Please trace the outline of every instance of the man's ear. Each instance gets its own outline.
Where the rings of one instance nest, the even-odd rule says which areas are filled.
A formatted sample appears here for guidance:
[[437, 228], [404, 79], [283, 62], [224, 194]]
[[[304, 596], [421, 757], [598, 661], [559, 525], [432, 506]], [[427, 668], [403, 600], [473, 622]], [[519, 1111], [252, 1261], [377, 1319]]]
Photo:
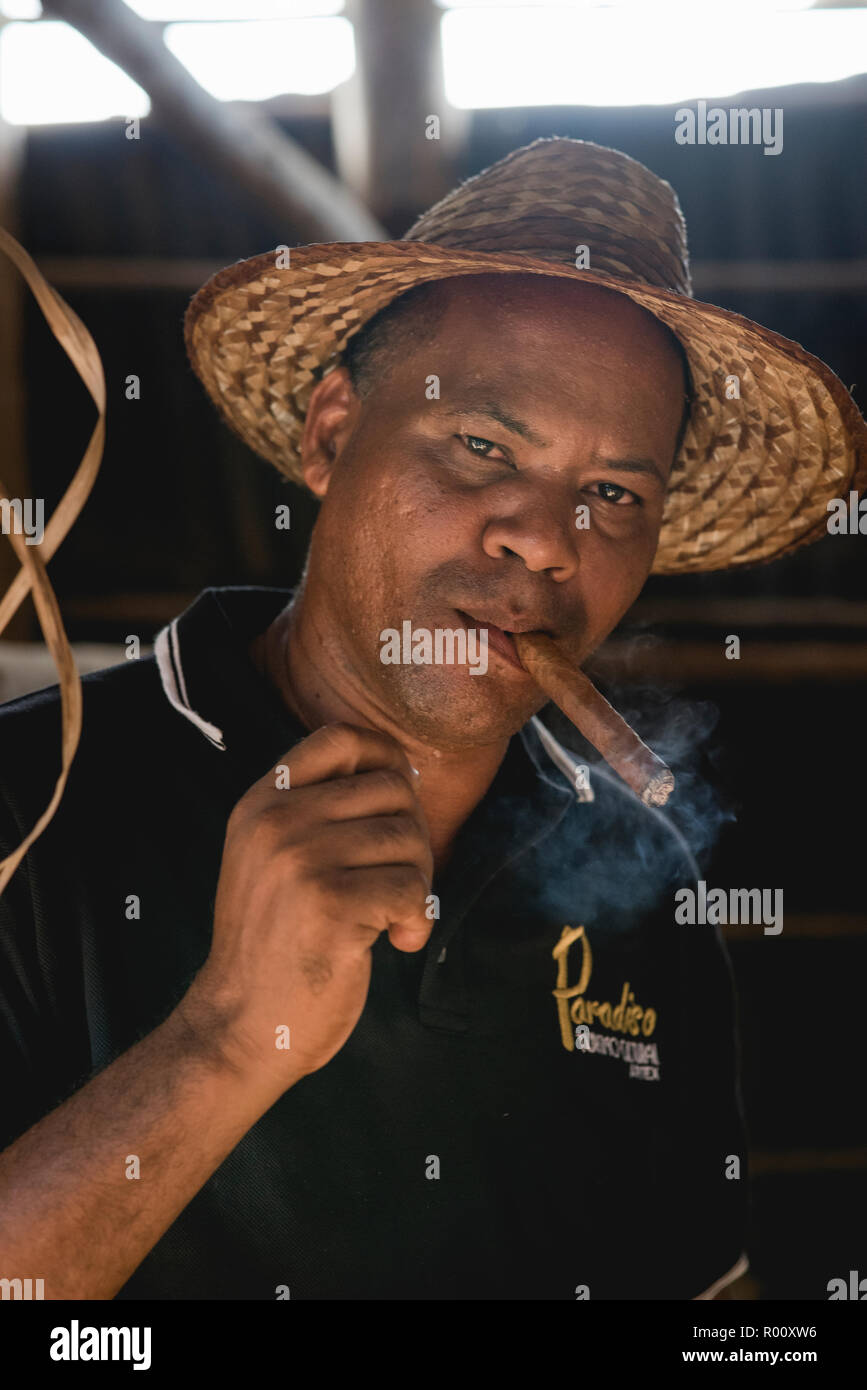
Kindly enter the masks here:
[[315, 496], [322, 498], [327, 492], [336, 460], [355, 427], [360, 410], [360, 401], [353, 387], [347, 367], [341, 366], [333, 369], [318, 382], [310, 397], [300, 449], [302, 477]]

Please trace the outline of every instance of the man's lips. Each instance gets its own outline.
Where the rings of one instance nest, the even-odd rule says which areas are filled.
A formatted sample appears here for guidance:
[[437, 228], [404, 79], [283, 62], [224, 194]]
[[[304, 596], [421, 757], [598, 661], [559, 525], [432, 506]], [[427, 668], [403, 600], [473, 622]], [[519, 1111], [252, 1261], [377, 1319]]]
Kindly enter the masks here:
[[462, 624], [469, 629], [486, 630], [488, 635], [488, 649], [495, 651], [511, 665], [520, 670], [526, 677], [527, 673], [519, 658], [512, 637], [512, 632], [538, 630], [533, 624], [521, 623], [510, 629], [503, 628], [483, 617], [472, 615], [462, 610], [456, 609], [455, 611]]

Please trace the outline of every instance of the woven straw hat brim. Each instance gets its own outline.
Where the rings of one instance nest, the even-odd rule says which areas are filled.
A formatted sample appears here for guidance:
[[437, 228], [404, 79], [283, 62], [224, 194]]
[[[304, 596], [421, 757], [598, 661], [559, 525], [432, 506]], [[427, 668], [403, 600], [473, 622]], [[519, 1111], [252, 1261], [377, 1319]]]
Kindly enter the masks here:
[[[290, 266], [277, 270], [273, 251], [229, 266], [211, 279], [190, 303], [185, 322], [186, 345], [192, 365], [226, 422], [254, 450], [290, 479], [301, 482], [298, 449], [311, 390], [324, 371], [337, 363], [349, 338], [377, 311], [414, 286], [430, 280], [478, 273], [532, 273], [600, 284], [623, 293], [663, 321], [682, 342], [691, 370], [695, 397], [687, 429], [671, 475], [653, 573], [668, 574], [712, 570], [769, 561], [826, 534], [827, 502], [867, 483], [867, 428], [852, 398], [830, 368], [795, 343], [732, 312], [638, 281], [523, 254], [462, 250], [403, 239], [386, 243], [331, 243], [292, 249]], [[726, 377], [739, 378], [740, 399], [726, 399]]]

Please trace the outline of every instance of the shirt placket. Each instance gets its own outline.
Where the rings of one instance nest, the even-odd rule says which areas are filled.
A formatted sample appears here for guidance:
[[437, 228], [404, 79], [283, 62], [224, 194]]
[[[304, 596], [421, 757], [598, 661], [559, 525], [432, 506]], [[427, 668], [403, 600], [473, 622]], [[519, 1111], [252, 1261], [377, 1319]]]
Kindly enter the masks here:
[[505, 814], [504, 799], [515, 795], [514, 787], [503, 785], [491, 802], [484, 804], [458, 841], [448, 867], [432, 887], [444, 912], [432, 930], [418, 994], [419, 1021], [426, 1026], [450, 1032], [466, 1032], [472, 1027], [472, 1004], [467, 983], [466, 958], [468, 921], [497, 877], [555, 829], [574, 801], [574, 791], [564, 783], [554, 783], [540, 775], [536, 758], [539, 745], [536, 734], [521, 731], [521, 751], [513, 750], [511, 755], [526, 758], [525, 776], [531, 779], [527, 798], [536, 811], [531, 832], [507, 821], [505, 831], [497, 823], [497, 812]]

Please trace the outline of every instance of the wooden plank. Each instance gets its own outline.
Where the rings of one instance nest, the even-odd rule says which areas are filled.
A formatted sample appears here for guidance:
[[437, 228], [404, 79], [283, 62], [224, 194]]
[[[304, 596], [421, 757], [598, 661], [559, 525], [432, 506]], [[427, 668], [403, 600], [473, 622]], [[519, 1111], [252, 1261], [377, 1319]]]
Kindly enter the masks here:
[[[39, 263], [45, 274], [58, 288], [73, 287], [120, 289], [149, 288], [196, 290], [209, 275], [222, 268], [225, 262], [178, 258], [148, 257], [53, 256]], [[867, 261], [803, 262], [731, 262], [722, 263], [698, 262], [692, 266], [697, 289], [713, 289], [811, 291], [833, 293], [867, 291]], [[373, 168], [367, 156], [350, 152], [360, 139], [359, 131], [347, 129], [341, 166], [355, 187], [369, 187], [383, 213], [412, 196], [410, 183], [398, 184], [399, 172], [387, 173], [385, 155], [377, 156], [377, 169]], [[427, 163], [417, 158], [417, 150], [412, 163], [424, 170], [425, 189], [417, 192], [411, 206], [423, 206], [434, 201], [452, 186], [451, 174], [444, 173], [441, 178], [434, 171], [450, 167], [433, 153]], [[388, 178], [394, 179], [389, 191]]]
[[[786, 914], [780, 939], [803, 939], [826, 940], [867, 936], [867, 914]], [[722, 933], [727, 942], [740, 944], [745, 941], [755, 942], [765, 940], [762, 927], [745, 924], [729, 924], [721, 927]]]
[[214, 274], [225, 266], [225, 261], [186, 258], [73, 256], [40, 256], [39, 268], [52, 285], [61, 290], [83, 290], [151, 291], [156, 289], [189, 292], [197, 290]]
[[819, 1149], [788, 1151], [759, 1151], [750, 1155], [749, 1162], [751, 1178], [797, 1174], [806, 1175], [835, 1171], [840, 1172], [860, 1172], [867, 1169], [867, 1148], [845, 1148], [841, 1149]]
[[867, 291], [867, 258], [828, 260], [763, 260], [697, 261], [692, 266], [693, 289], [697, 300], [710, 291], [740, 291], [770, 293], [851, 293]]
[[755, 626], [806, 627], [867, 627], [867, 601], [842, 599], [834, 596], [816, 597], [757, 596], [740, 598], [640, 598], [630, 611], [626, 620], [668, 625], [689, 624], [696, 626], [718, 627], [727, 634]]
[[108, 593], [104, 595], [70, 595], [63, 600], [63, 611], [68, 619], [80, 622], [126, 622], [161, 626], [180, 614], [196, 599], [198, 591], [181, 591]]
[[611, 640], [588, 663], [588, 671], [608, 680], [637, 681], [655, 680], [665, 684], [704, 684], [806, 682], [867, 681], [867, 642], [779, 642], [742, 640], [740, 659], [726, 659], [724, 638], [716, 642], [659, 641], [651, 637], [631, 640]]

